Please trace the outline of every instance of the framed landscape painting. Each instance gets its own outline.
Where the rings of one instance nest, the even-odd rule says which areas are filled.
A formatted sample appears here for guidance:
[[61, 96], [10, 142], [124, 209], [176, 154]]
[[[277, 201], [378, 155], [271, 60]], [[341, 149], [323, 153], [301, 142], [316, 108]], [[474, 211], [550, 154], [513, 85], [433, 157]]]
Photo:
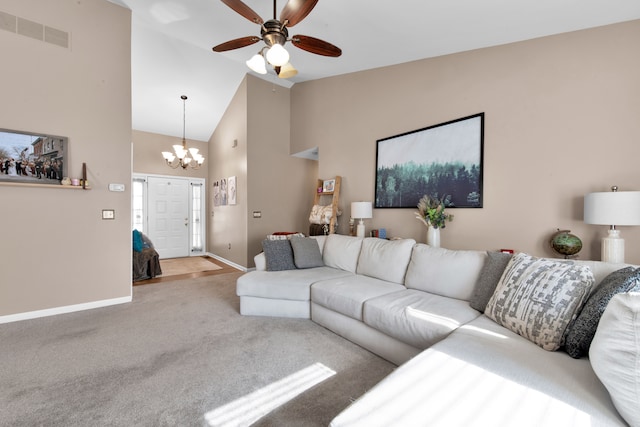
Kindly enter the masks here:
[[63, 177], [67, 176], [67, 148], [68, 138], [63, 137], [3, 129], [0, 129], [0, 182], [11, 183], [30, 183], [60, 185]]
[[443, 200], [447, 208], [482, 208], [484, 112], [469, 116], [383, 139], [377, 140], [376, 170], [375, 208], [416, 208], [420, 198], [426, 195]]

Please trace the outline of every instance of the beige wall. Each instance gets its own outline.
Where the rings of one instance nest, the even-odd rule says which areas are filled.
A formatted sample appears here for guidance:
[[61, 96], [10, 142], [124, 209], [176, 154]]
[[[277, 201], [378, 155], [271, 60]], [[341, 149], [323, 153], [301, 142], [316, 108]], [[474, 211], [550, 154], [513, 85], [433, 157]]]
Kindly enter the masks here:
[[[69, 175], [79, 177], [83, 161], [87, 164], [88, 178], [93, 188], [89, 191], [13, 186], [0, 186], [2, 202], [0, 213], [2, 251], [0, 289], [0, 316], [101, 301], [127, 299], [131, 294], [130, 186], [131, 178], [131, 128], [130, 11], [103, 0], [84, 0], [80, 3], [61, 0], [3, 0], [0, 10], [71, 33], [71, 48], [67, 49], [6, 31], [0, 31], [0, 49], [3, 53], [1, 88], [4, 100], [0, 105], [0, 128], [47, 133], [69, 137]], [[108, 192], [108, 183], [125, 183], [126, 192]], [[115, 220], [101, 220], [101, 209], [115, 209]]]
[[[317, 162], [290, 156], [290, 90], [272, 84], [249, 75], [248, 136], [248, 216], [248, 250], [249, 264], [253, 267], [253, 257], [262, 251], [261, 243], [265, 236], [274, 232], [285, 231], [297, 231], [307, 233], [309, 228], [308, 217], [312, 206], [317, 176]], [[261, 211], [262, 218], [253, 218], [253, 211]]]
[[[208, 190], [208, 210], [207, 241], [208, 251], [223, 258], [243, 266], [247, 265], [246, 247], [247, 235], [247, 167], [246, 163], [247, 149], [247, 80], [244, 79], [220, 121], [209, 142], [210, 160], [207, 164], [209, 177]], [[237, 188], [237, 204], [233, 206], [222, 206], [214, 207], [212, 202], [213, 194], [212, 183], [231, 176], [236, 176]], [[236, 146], [233, 141], [238, 141]]]
[[[182, 139], [177, 137], [134, 130], [132, 133], [133, 147], [133, 172], [135, 173], [185, 177], [207, 178], [208, 167], [204, 164], [199, 169], [194, 169], [190, 168], [184, 169], [180, 167], [173, 169], [167, 166], [161, 154], [162, 151], [173, 151], [172, 145], [181, 144]], [[208, 143], [204, 142], [187, 139], [186, 142], [189, 148], [197, 148], [201, 154], [205, 157], [205, 163], [209, 160], [208, 151]]]
[[[248, 75], [241, 85], [210, 140], [209, 188], [214, 181], [231, 176], [237, 176], [237, 205], [213, 207], [209, 196], [210, 213], [208, 240], [208, 251], [244, 267], [253, 267], [253, 256], [261, 251], [261, 242], [267, 234], [277, 231], [308, 231], [307, 217], [311, 206], [317, 168], [316, 162], [289, 156], [290, 143], [289, 138], [290, 97], [289, 90]], [[261, 211], [262, 218], [253, 218], [253, 211]]]
[[[614, 183], [622, 190], [640, 190], [637, 162], [640, 157], [640, 89], [638, 43], [640, 39], [640, 20], [625, 23], [420, 61], [396, 66], [297, 84], [291, 89], [292, 153], [316, 146], [320, 148], [319, 177], [343, 175], [342, 206], [348, 219], [350, 201], [374, 199], [376, 140], [485, 111], [484, 175], [484, 209], [454, 209], [455, 219], [442, 233], [442, 246], [452, 248], [493, 249], [511, 248], [541, 256], [553, 256], [546, 242], [556, 228], [573, 230], [585, 243], [580, 259], [600, 259], [599, 242], [607, 227], [583, 224], [583, 195], [593, 191], [607, 191]], [[390, 236], [412, 237], [425, 242], [425, 227], [414, 217], [414, 209], [377, 209], [366, 229], [386, 227]], [[628, 262], [640, 263], [640, 227], [621, 227], [626, 244]], [[339, 231], [347, 233], [347, 221], [343, 220]]]

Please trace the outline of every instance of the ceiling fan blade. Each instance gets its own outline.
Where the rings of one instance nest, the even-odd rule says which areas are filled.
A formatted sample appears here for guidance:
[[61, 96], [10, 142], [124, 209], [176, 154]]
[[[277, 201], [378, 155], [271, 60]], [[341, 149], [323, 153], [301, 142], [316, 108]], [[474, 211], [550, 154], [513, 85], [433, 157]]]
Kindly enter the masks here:
[[333, 57], [339, 57], [342, 53], [341, 49], [323, 40], [308, 36], [300, 35], [295, 35], [291, 40], [293, 45], [299, 48], [315, 54]]
[[213, 47], [213, 51], [218, 52], [222, 52], [235, 49], [240, 48], [254, 44], [261, 40], [259, 37], [253, 36], [249, 36], [231, 40]]
[[315, 6], [318, 0], [289, 0], [283, 9], [280, 16], [280, 22], [284, 23], [284, 22], [288, 20], [287, 27], [292, 27], [304, 19], [311, 11]]
[[240, 0], [220, 0], [225, 4], [238, 13], [247, 19], [251, 21], [260, 25], [264, 22], [260, 16], [248, 6]]

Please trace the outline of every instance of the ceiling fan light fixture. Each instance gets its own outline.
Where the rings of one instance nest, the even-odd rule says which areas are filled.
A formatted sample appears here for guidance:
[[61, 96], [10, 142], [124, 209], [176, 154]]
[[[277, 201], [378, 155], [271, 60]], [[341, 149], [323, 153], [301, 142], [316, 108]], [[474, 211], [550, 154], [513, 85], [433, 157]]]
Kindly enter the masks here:
[[268, 50], [266, 54], [266, 58], [269, 63], [274, 66], [283, 66], [289, 62], [290, 56], [286, 49], [280, 44], [276, 43]]
[[286, 64], [282, 66], [278, 75], [279, 78], [284, 78], [284, 79], [288, 78], [293, 77], [298, 74], [298, 70], [294, 68], [291, 64], [292, 63], [286, 63]]
[[261, 53], [257, 53], [250, 59], [246, 61], [246, 65], [253, 71], [259, 74], [267, 74], [266, 66], [264, 58]]

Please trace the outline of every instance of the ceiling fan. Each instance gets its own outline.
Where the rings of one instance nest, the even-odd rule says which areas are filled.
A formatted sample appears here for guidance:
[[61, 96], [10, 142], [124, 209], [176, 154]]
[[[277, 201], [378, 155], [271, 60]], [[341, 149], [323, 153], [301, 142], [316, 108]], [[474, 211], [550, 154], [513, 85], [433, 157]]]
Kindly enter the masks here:
[[294, 46], [314, 54], [332, 57], [339, 57], [342, 53], [341, 49], [328, 42], [310, 36], [300, 35], [295, 35], [289, 38], [288, 28], [297, 24], [305, 18], [317, 4], [318, 0], [288, 0], [280, 15], [280, 19], [276, 19], [276, 0], [273, 3], [273, 19], [265, 21], [254, 11], [240, 0], [220, 0], [226, 5], [247, 19], [261, 26], [261, 37], [249, 36], [228, 41], [213, 47], [213, 52], [222, 52], [252, 45], [262, 40], [267, 45], [246, 63], [251, 69], [261, 74], [266, 74], [265, 57], [268, 63], [272, 65], [279, 77], [286, 78], [294, 76], [297, 72], [289, 62], [289, 55], [284, 46], [287, 41], [291, 41]]

